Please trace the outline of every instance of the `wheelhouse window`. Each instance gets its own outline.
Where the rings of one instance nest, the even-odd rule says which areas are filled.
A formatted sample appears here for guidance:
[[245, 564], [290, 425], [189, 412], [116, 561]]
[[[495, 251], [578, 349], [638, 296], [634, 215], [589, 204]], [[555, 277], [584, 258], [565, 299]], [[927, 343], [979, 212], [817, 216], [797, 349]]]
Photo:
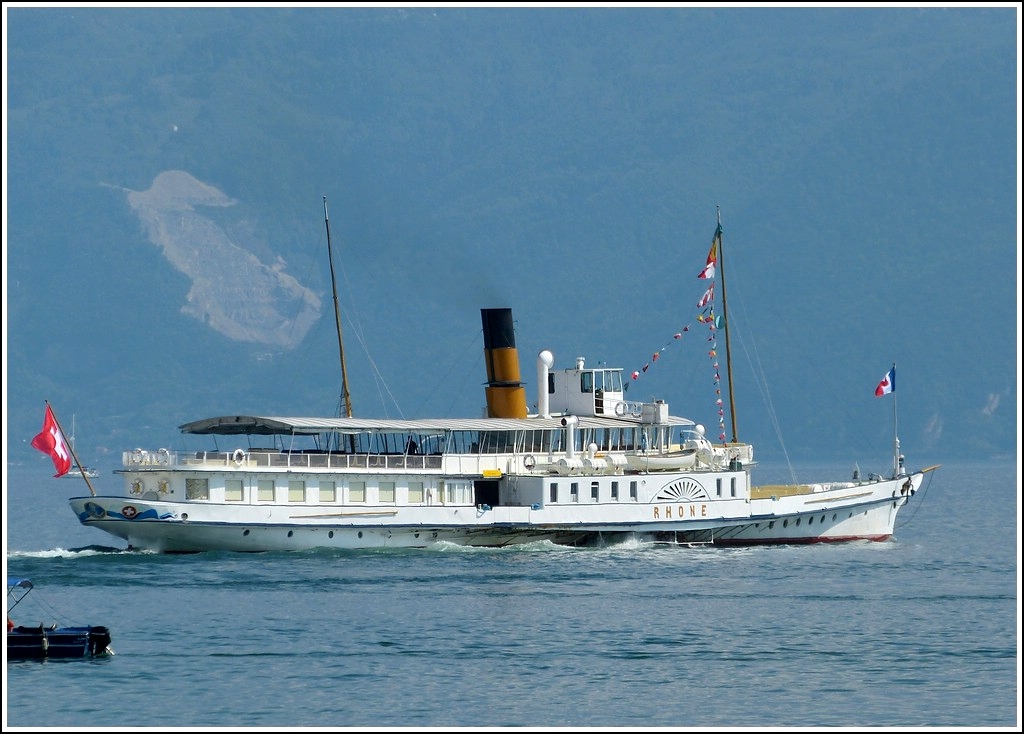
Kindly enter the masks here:
[[186, 499], [191, 500], [209, 500], [209, 482], [207, 478], [186, 478], [185, 487]]

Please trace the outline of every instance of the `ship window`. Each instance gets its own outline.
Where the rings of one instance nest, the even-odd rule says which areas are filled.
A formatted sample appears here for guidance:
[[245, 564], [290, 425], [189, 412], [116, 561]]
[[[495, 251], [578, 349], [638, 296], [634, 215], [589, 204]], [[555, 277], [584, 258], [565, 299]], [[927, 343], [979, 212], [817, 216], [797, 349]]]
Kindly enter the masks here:
[[209, 500], [208, 478], [186, 478], [185, 496], [187, 500]]
[[380, 503], [395, 503], [395, 483], [392, 481], [380, 481], [378, 485], [378, 498]]
[[591, 484], [591, 499], [596, 503], [599, 499], [599, 482], [593, 481]]
[[557, 503], [558, 499], [558, 482], [551, 482], [549, 488], [549, 501], [552, 503]]
[[617, 502], [619, 498], [619, 485], [618, 481], [613, 481], [611, 484], [611, 498]]
[[593, 392], [593, 372], [583, 372], [581, 375], [581, 392], [585, 393], [589, 393]]
[[554, 373], [548, 372], [548, 394], [555, 394], [555, 377]]
[[259, 479], [257, 487], [257, 500], [263, 502], [273, 502], [275, 498], [274, 485], [274, 479]]
[[411, 504], [419, 504], [424, 502], [424, 486], [422, 481], [410, 481], [408, 485], [408, 502]]
[[319, 481], [319, 501], [332, 503], [336, 501], [336, 486], [334, 481]]
[[716, 479], [716, 488], [717, 496], [720, 497], [722, 496], [722, 480], [723, 479], [720, 478]]
[[732, 478], [731, 479], [731, 497], [736, 497], [736, 478], [734, 477]]
[[232, 502], [239, 502], [243, 500], [243, 482], [239, 479], [225, 479], [225, 501]]
[[300, 503], [305, 501], [305, 482], [302, 480], [289, 480], [288, 485], [288, 501]]
[[349, 500], [354, 503], [361, 503], [365, 502], [365, 481], [351, 481], [349, 485]]
[[630, 499], [634, 501], [638, 499], [638, 489], [636, 481], [630, 481]]
[[579, 487], [578, 482], [572, 482], [570, 485], [570, 502], [579, 502]]
[[605, 382], [607, 389], [617, 392], [623, 392], [621, 371], [614, 371], [609, 373], [610, 380]]

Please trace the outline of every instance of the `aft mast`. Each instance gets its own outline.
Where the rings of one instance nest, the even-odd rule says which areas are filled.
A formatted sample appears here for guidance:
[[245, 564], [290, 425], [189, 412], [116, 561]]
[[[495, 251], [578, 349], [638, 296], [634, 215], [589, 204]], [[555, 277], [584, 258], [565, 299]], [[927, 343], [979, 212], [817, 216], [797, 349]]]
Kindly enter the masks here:
[[724, 323], [726, 350], [726, 359], [730, 414], [732, 426], [732, 443], [738, 443], [738, 432], [736, 422], [736, 414], [734, 394], [731, 353], [729, 334], [729, 326], [730, 322], [727, 311], [726, 285], [724, 271], [724, 254], [720, 207], [716, 205], [717, 215], [717, 224], [716, 235], [718, 247], [718, 266], [722, 289], [722, 316]]
[[342, 380], [342, 386], [341, 399], [338, 412], [340, 417], [342, 406], [346, 417], [352, 418], [352, 412], [344, 352], [339, 306], [331, 244], [327, 203], [327, 197], [323, 196], [328, 250], [336, 325]]

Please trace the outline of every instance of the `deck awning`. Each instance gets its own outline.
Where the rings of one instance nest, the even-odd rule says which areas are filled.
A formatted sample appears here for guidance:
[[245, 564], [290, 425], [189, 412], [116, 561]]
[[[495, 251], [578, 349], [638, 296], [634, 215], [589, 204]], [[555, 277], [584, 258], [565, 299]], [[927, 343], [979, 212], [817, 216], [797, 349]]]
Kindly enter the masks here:
[[[315, 435], [323, 433], [386, 433], [441, 434], [453, 431], [498, 431], [555, 430], [562, 429], [561, 417], [515, 419], [499, 418], [455, 419], [376, 419], [299, 417], [221, 416], [187, 423], [178, 427], [182, 433], [206, 435]], [[643, 425], [639, 420], [628, 417], [579, 417], [578, 428], [631, 428]], [[687, 418], [670, 417], [667, 424], [675, 426], [689, 426], [694, 424]]]

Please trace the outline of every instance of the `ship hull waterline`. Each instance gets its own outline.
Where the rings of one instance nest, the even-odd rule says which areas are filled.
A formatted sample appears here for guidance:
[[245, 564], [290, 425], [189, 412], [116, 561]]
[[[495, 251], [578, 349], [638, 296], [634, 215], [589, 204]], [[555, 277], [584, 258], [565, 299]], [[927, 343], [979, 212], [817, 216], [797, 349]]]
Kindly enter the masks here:
[[[174, 553], [213, 551], [255, 552], [330, 549], [420, 548], [441, 544], [480, 547], [499, 547], [547, 541], [560, 546], [607, 545], [629, 540], [724, 546], [824, 543], [857, 540], [884, 541], [892, 539], [896, 514], [922, 484], [923, 473], [868, 484], [855, 499], [844, 500], [839, 490], [796, 498], [775, 497], [749, 500], [749, 516], [688, 519], [685, 504], [675, 507], [676, 519], [662, 519], [656, 522], [543, 522], [545, 509], [464, 507], [418, 508], [416, 520], [405, 520], [395, 508], [364, 508], [343, 519], [319, 506], [300, 507], [303, 518], [268, 518], [270, 507], [251, 506], [254, 515], [240, 522], [238, 505], [181, 503], [114, 496], [71, 498], [70, 505], [84, 526], [93, 527], [126, 541], [130, 549]], [[455, 523], [459, 511], [474, 519]]]

